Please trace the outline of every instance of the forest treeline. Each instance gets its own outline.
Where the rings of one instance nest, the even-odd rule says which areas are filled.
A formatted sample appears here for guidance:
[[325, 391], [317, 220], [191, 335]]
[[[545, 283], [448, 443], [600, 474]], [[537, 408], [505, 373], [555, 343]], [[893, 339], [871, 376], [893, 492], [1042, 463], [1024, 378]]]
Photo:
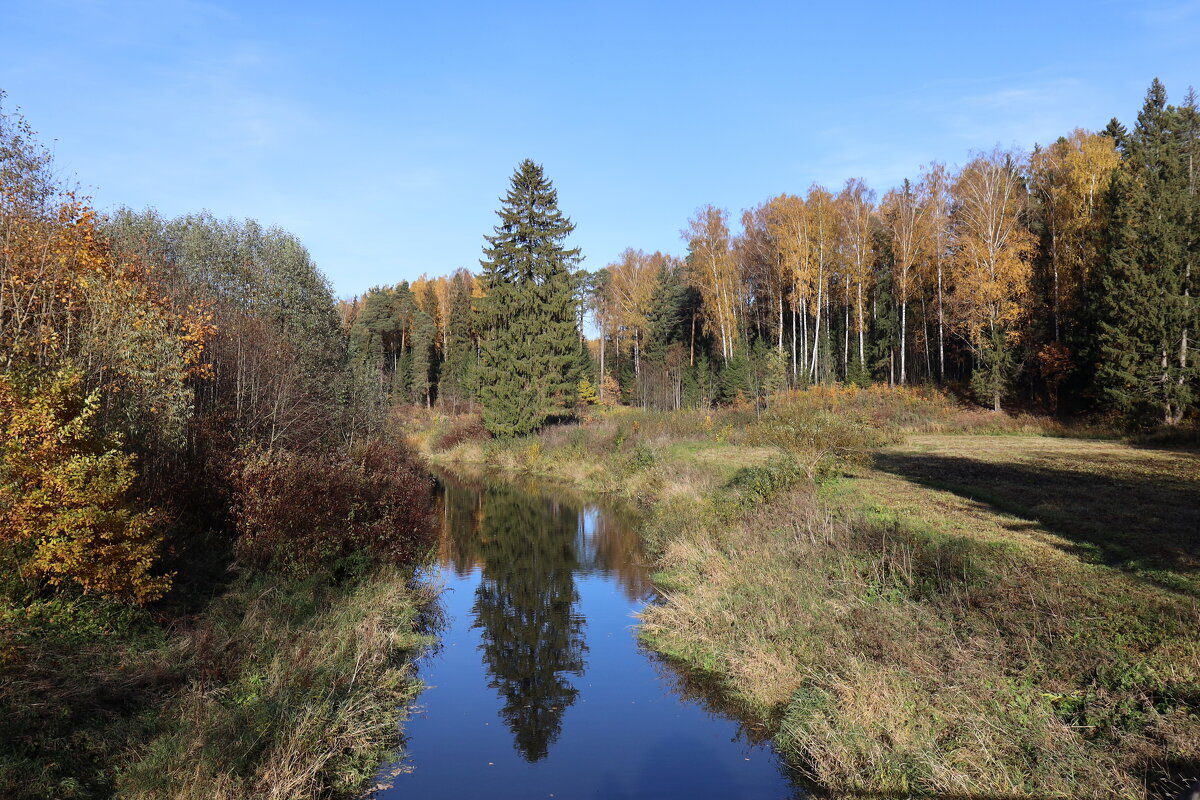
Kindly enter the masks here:
[[[579, 269], [574, 250], [530, 261], [558, 266], [545, 274], [568, 278], [579, 346], [572, 364], [554, 366], [556, 377], [578, 376], [578, 392], [550, 403], [565, 414], [577, 403], [620, 403], [660, 409], [694, 408], [743, 401], [763, 403], [776, 391], [821, 383], [937, 384], [998, 410], [1007, 404], [1050, 413], [1102, 413], [1128, 426], [1175, 425], [1195, 410], [1200, 379], [1196, 356], [1198, 253], [1200, 246], [1200, 112], [1191, 90], [1180, 105], [1168, 105], [1165, 87], [1155, 79], [1132, 130], [1113, 119], [1101, 133], [1077, 129], [1028, 154], [1002, 148], [977, 154], [957, 171], [935, 162], [880, 197], [857, 178], [835, 189], [813, 184], [804, 194], [782, 194], [742, 213], [737, 231], [726, 209], [704, 205], [683, 228], [684, 257], [629, 249], [594, 274]], [[488, 344], [505, 330], [488, 298], [498, 284], [491, 251], [479, 276], [466, 271], [373, 290], [341, 305], [354, 359], [372, 375], [380, 399], [451, 407], [482, 399], [484, 411], [529, 400], [483, 398]], [[557, 247], [571, 228], [542, 225], [553, 214], [561, 215], [540, 167], [518, 168], [495, 235]], [[533, 298], [550, 284], [532, 276], [513, 284]], [[542, 191], [548, 203], [517, 203]], [[585, 339], [585, 314], [599, 335]]]
[[[880, 198], [860, 180], [774, 197], [743, 213], [736, 232], [725, 209], [704, 205], [683, 228], [684, 257], [628, 249], [612, 264], [589, 274], [565, 242], [575, 225], [558, 209], [556, 192], [541, 167], [528, 160], [517, 167], [480, 269], [377, 289], [340, 303], [300, 242], [283, 230], [197, 214], [165, 220], [152, 210], [99, 214], [55, 177], [51, 160], [19, 115], [0, 116], [0, 322], [3, 538], [26, 590], [64, 584], [145, 603], [163, 595], [172, 579], [162, 556], [187, 551], [187, 530], [235, 530], [237, 548], [249, 562], [290, 564], [380, 543], [378, 525], [397, 523], [414, 481], [373, 482], [370, 465], [409, 459], [384, 431], [387, 407], [396, 402], [483, 409], [484, 424], [496, 435], [523, 434], [589, 403], [626, 403], [665, 410], [767, 400], [776, 391], [819, 383], [937, 383], [998, 409], [1006, 403], [1055, 412], [1105, 412], [1131, 425], [1177, 424], [1197, 407], [1197, 251], [1200, 247], [1200, 117], [1194, 92], [1176, 107], [1156, 80], [1131, 130], [1114, 120], [1100, 133], [1077, 130], [1027, 155], [999, 149], [977, 155], [956, 171], [935, 163]], [[280, 493], [313, 490], [279, 475], [338, 474], [346, 513], [356, 519], [340, 541], [298, 548]], [[372, 515], [353, 510], [369, 496]]]
[[214, 544], [247, 564], [295, 570], [364, 550], [391, 557], [418, 542], [430, 484], [397, 438], [386, 434], [382, 410], [358, 399], [374, 396], [358, 385], [368, 377], [354, 370], [332, 290], [301, 243], [287, 231], [201, 213], [168, 220], [151, 210], [100, 214], [55, 176], [53, 161], [19, 113], [0, 114], [0, 532], [7, 597], [19, 605], [59, 588], [144, 604], [163, 597], [176, 577], [196, 580], [190, 558], [210, 559]]

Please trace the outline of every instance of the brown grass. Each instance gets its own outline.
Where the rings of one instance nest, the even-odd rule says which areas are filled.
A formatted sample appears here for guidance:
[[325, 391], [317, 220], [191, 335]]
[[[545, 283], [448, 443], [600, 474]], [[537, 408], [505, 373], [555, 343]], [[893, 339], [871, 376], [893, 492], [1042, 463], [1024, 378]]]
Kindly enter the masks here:
[[207, 616], [207, 624], [172, 642], [167, 658], [192, 674], [189, 684], [162, 711], [165, 731], [140, 751], [118, 780], [120, 797], [226, 800], [356, 796], [397, 746], [398, 709], [418, 688], [405, 655], [422, 645], [423, 639], [415, 633], [415, 610], [424, 601], [411, 590], [403, 570], [384, 566], [347, 591], [330, 586], [327, 575], [301, 582], [259, 581], [235, 587]]

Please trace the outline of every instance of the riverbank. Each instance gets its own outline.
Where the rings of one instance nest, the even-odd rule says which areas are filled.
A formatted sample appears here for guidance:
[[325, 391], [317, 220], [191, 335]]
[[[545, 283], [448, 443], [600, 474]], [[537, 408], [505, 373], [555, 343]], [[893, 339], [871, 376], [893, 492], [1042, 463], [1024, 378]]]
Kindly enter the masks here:
[[644, 534], [655, 555], [664, 602], [646, 612], [641, 635], [654, 648], [718, 681], [736, 701], [772, 723], [777, 746], [819, 785], [835, 791], [1003, 796], [1141, 797], [1200, 764], [1196, 731], [1200, 722], [1200, 618], [1196, 603], [1197, 556], [1192, 524], [1200, 483], [1195, 453], [1144, 448], [1047, 423], [963, 411], [932, 398], [875, 390], [798, 396], [760, 415], [750, 410], [672, 415], [621, 411], [503, 444], [431, 430], [424, 442], [434, 461], [479, 463], [514, 473], [544, 474], [638, 502], [645, 512]]
[[4, 643], [0, 676], [0, 795], [13, 798], [225, 798], [356, 797], [398, 747], [397, 711], [418, 689], [409, 658], [423, 643], [415, 619], [428, 591], [413, 586], [410, 570], [380, 566], [349, 572], [324, 568], [302, 578], [265, 574], [237, 576], [199, 611], [165, 625], [154, 612], [83, 596], [20, 605], [6, 602], [0, 612]]

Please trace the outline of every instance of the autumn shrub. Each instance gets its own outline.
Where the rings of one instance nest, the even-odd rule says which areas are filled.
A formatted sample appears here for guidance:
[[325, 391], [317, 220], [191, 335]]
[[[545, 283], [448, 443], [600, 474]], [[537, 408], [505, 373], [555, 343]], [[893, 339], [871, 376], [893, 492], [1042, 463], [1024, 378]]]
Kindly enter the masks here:
[[433, 441], [432, 448], [436, 453], [452, 449], [458, 445], [468, 441], [484, 441], [490, 439], [491, 435], [483, 424], [482, 419], [476, 415], [455, 422], [443, 433]]
[[170, 586], [170, 577], [155, 572], [164, 536], [154, 510], [140, 510], [132, 503], [131, 488], [137, 476], [132, 456], [121, 451], [119, 437], [98, 435], [92, 427], [100, 405], [99, 391], [84, 392], [80, 372], [67, 370], [48, 375], [0, 375], [0, 539], [12, 547], [22, 574], [51, 585], [76, 585], [85, 592], [140, 603], [160, 598]]
[[348, 456], [269, 449], [250, 450], [239, 462], [232, 477], [239, 557], [252, 566], [306, 572], [319, 565], [365, 553], [383, 562], [402, 563], [413, 559], [432, 542], [432, 480], [422, 469], [411, 451], [397, 441], [375, 439]]

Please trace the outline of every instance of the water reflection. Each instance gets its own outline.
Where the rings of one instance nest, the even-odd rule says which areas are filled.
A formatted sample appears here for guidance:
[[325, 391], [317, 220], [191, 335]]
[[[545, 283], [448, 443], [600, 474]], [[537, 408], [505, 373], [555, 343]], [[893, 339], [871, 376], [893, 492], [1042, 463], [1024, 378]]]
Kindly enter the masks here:
[[556, 497], [503, 483], [489, 486], [475, 485], [444, 477], [440, 555], [443, 567], [462, 577], [477, 569], [480, 577], [472, 610], [491, 689], [497, 690], [504, 704], [500, 714], [512, 732], [517, 750], [528, 763], [544, 759], [561, 731], [563, 714], [577, 699], [578, 690], [570, 678], [583, 675], [587, 648], [583, 636], [584, 618], [575, 611], [579, 598], [574, 576], [595, 573], [617, 577], [628, 598], [638, 600], [651, 591], [638, 543], [630, 528], [594, 507], [579, 508]]
[[[639, 539], [629, 519], [612, 509], [602, 510], [562, 491], [550, 492], [536, 484], [516, 485], [505, 482], [492, 482], [480, 477], [471, 478], [442, 474], [441, 478], [441, 528], [438, 553], [439, 564], [461, 578], [484, 568], [487, 555], [484, 543], [486, 506], [492, 494], [504, 494], [508, 499], [503, 505], [491, 505], [491, 517], [503, 517], [512, 511], [538, 516], [537, 507], [561, 516], [564, 532], [556, 535], [573, 539], [572, 570], [583, 575], [598, 575], [614, 578], [628, 599], [635, 602], [651, 598], [653, 589], [644, 561]], [[492, 551], [493, 561], [506, 559], [511, 551]], [[514, 545], [519, 547], [524, 532], [516, 531]], [[506, 525], [503, 519], [492, 519], [496, 525]]]
[[505, 701], [501, 714], [512, 732], [519, 752], [529, 763], [543, 759], [561, 731], [563, 713], [579, 694], [568, 676], [583, 674], [585, 646], [582, 634], [583, 620], [573, 612], [578, 596], [572, 575], [577, 566], [575, 543], [577, 514], [548, 502], [530, 503], [513, 488], [495, 488], [484, 496], [480, 509], [477, 542], [482, 571], [474, 605], [475, 627], [481, 630], [481, 648], [491, 683]]
[[486, 796], [495, 800], [524, 800], [529, 797], [632, 798], [790, 798], [802, 796], [757, 729], [731, 720], [725, 709], [705, 700], [702, 688], [671, 678], [672, 667], [637, 647], [633, 615], [653, 593], [635, 530], [621, 514], [544, 487], [442, 476], [439, 566], [444, 588], [438, 646], [420, 662], [420, 675], [429, 687], [406, 725], [408, 759], [390, 797], [454, 798]]

